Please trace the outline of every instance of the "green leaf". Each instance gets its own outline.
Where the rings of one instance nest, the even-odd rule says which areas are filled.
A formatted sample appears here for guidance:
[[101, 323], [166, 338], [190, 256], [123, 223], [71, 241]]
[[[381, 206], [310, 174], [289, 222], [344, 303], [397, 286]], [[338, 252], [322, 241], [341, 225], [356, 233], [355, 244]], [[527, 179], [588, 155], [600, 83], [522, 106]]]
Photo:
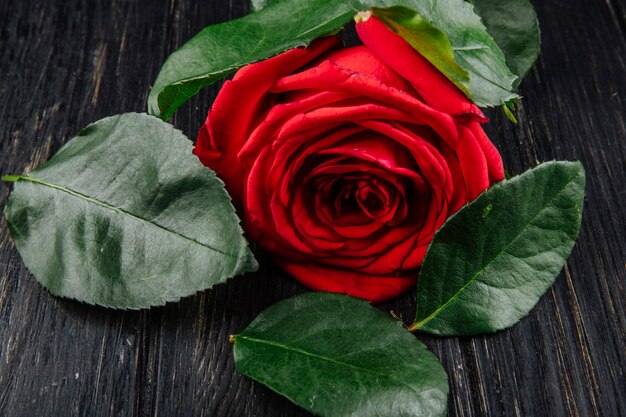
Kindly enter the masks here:
[[420, 330], [439, 335], [473, 335], [493, 332], [510, 327], [527, 315], [558, 275], [571, 251], [580, 228], [584, 196], [585, 177], [582, 165], [577, 162], [556, 161], [543, 164], [516, 177], [497, 183], [449, 219], [435, 235], [423, 263], [418, 282], [417, 315], [411, 330]]
[[410, 416], [433, 417], [446, 415], [448, 387], [446, 373], [433, 354], [396, 320], [362, 300], [343, 295], [326, 293], [307, 293], [277, 303], [260, 314], [241, 334], [232, 337], [236, 367], [242, 373], [264, 384], [312, 413], [325, 417], [387, 417]]
[[[162, 68], [148, 99], [148, 107], [151, 114], [167, 119], [187, 100], [201, 89], [228, 75], [245, 65], [266, 59], [293, 48], [307, 45], [315, 38], [335, 32], [351, 21], [356, 13], [375, 7], [403, 6], [415, 10], [424, 23], [417, 25], [423, 30], [426, 24], [438, 29], [446, 35], [453, 50], [456, 63], [470, 75], [470, 82], [466, 87], [475, 103], [481, 106], [499, 105], [518, 96], [511, 91], [516, 78], [506, 66], [504, 55], [470, 5], [463, 0], [366, 0], [358, 1], [336, 0], [284, 0], [266, 1], [260, 0], [253, 4], [253, 8], [261, 10], [239, 19], [207, 27], [169, 56]], [[454, 81], [459, 79], [460, 73], [456, 67], [453, 74], [445, 74]], [[428, 35], [441, 44], [441, 36], [432, 32]], [[440, 55], [437, 60], [440, 67], [443, 63]], [[452, 68], [452, 64], [447, 61], [446, 68]]]
[[103, 119], [88, 126], [47, 162], [28, 175], [7, 178], [16, 182], [5, 208], [5, 214], [14, 242], [26, 265], [38, 281], [53, 294], [95, 304], [118, 308], [141, 308], [163, 304], [211, 287], [231, 277], [256, 269], [257, 265], [243, 237], [237, 216], [221, 181], [192, 155], [191, 142], [180, 132], [155, 117], [139, 114], [124, 114]]
[[313, 39], [336, 31], [351, 19], [354, 13], [347, 2], [335, 0], [287, 0], [267, 7], [260, 11], [238, 19], [205, 28], [167, 58], [150, 93], [148, 100], [149, 113], [166, 120], [185, 102], [203, 88], [210, 85], [245, 65], [263, 60], [294, 48], [308, 45]]
[[529, 0], [471, 0], [477, 13], [482, 19], [489, 32], [505, 54], [507, 63], [512, 72], [518, 76], [520, 81], [527, 73], [537, 59], [540, 49], [540, 31], [536, 13], [533, 6]]

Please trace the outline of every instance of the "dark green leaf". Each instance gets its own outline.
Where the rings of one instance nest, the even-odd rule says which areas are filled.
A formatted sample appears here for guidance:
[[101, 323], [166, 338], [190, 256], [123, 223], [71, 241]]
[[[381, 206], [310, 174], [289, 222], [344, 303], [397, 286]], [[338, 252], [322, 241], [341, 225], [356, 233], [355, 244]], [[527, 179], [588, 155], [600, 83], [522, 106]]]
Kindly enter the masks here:
[[482, 19], [489, 32], [505, 54], [507, 63], [512, 72], [518, 76], [520, 81], [525, 76], [536, 60], [540, 50], [540, 30], [535, 10], [529, 0], [470, 0], [474, 5], [476, 12]]
[[494, 332], [511, 326], [527, 315], [558, 275], [571, 251], [579, 231], [583, 206], [585, 178], [581, 163], [558, 161], [543, 164], [516, 177], [497, 183], [449, 219], [436, 234], [424, 260], [418, 282], [418, 293], [416, 321], [411, 328], [441, 335], [471, 335]]
[[[308, 45], [315, 38], [335, 32], [351, 21], [357, 12], [376, 7], [404, 6], [416, 10], [424, 21], [442, 31], [448, 38], [458, 65], [470, 74], [469, 91], [473, 100], [480, 106], [499, 105], [517, 96], [511, 91], [516, 78], [506, 66], [504, 55], [473, 10], [471, 5], [462, 0], [364, 0], [351, 2], [344, 0], [285, 0], [267, 1], [259, 0], [253, 7], [263, 9], [239, 19], [206, 28], [168, 57], [162, 68], [148, 99], [149, 112], [164, 119], [169, 118], [183, 103], [200, 90], [245, 65], [263, 60], [295, 47]], [[445, 74], [454, 81], [458, 76], [458, 70], [456, 75]]]
[[167, 119], [185, 102], [203, 88], [213, 83], [245, 65], [266, 59], [290, 49], [307, 45], [314, 39], [337, 30], [350, 20], [354, 14], [347, 2], [335, 0], [285, 0], [245, 17], [205, 28], [167, 58], [156, 80], [148, 99], [149, 113]]
[[446, 374], [434, 355], [402, 326], [401, 322], [374, 308], [364, 301], [343, 295], [324, 293], [307, 293], [275, 304], [260, 314], [246, 330], [234, 337], [234, 353], [237, 369], [244, 374], [264, 384], [309, 411], [324, 417], [392, 417], [409, 416], [432, 417], [446, 415], [448, 387]]
[[74, 298], [88, 303], [119, 308], [140, 308], [163, 304], [211, 287], [230, 277], [256, 269], [256, 263], [244, 239], [234, 210], [220, 180], [191, 154], [191, 142], [180, 132], [155, 117], [139, 114], [124, 114], [101, 120], [87, 127], [47, 162], [28, 175], [4, 177], [8, 181], [16, 181], [4, 211], [14, 241], [26, 265], [40, 283], [55, 295]]

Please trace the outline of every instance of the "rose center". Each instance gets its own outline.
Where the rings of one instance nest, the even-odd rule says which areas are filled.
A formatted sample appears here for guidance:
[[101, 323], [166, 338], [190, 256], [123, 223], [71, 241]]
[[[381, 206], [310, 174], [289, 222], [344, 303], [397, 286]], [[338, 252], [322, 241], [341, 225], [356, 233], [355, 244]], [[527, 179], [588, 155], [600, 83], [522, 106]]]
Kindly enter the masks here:
[[365, 173], [355, 173], [341, 176], [323, 176], [317, 177], [313, 184], [317, 210], [323, 210], [329, 213], [327, 217], [334, 223], [343, 224], [364, 224], [374, 222], [386, 223], [393, 219], [400, 205], [404, 203], [399, 190], [394, 185], [383, 179], [378, 178]]

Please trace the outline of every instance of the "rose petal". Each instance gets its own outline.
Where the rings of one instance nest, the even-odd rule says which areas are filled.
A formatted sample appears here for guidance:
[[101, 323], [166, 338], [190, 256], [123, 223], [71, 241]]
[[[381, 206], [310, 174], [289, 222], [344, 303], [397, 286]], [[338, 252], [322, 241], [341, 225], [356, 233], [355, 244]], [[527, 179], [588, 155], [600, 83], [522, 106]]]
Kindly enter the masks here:
[[315, 290], [343, 293], [368, 300], [375, 303], [386, 301], [392, 298], [414, 286], [417, 280], [417, 272], [412, 272], [406, 276], [401, 277], [379, 276], [360, 274], [351, 270], [326, 266], [318, 264], [295, 264], [276, 257], [275, 262], [304, 285]]
[[312, 42], [308, 48], [293, 49], [273, 58], [241, 68], [232, 80], [225, 83], [208, 113], [207, 120], [200, 130], [194, 152], [204, 164], [214, 169], [224, 181], [230, 194], [238, 205], [242, 204], [243, 181], [244, 173], [236, 157], [261, 115], [268, 110], [268, 101], [265, 96], [268, 90], [277, 79], [296, 70], [320, 55], [340, 45], [338, 37], [324, 37]]
[[431, 127], [437, 131], [441, 137], [452, 145], [456, 142], [458, 135], [454, 121], [451, 116], [434, 109], [404, 91], [385, 85], [378, 80], [359, 73], [349, 71], [330, 61], [325, 61], [317, 66], [302, 72], [281, 78], [273, 87], [271, 91], [278, 93], [300, 89], [343, 92], [354, 97], [367, 97], [369, 102], [379, 103], [405, 112], [412, 115], [411, 122]]
[[415, 170], [417, 167], [414, 160], [411, 156], [411, 152], [401, 145], [393, 140], [374, 131], [364, 131], [358, 135], [354, 135], [342, 141], [340, 144], [320, 150], [319, 155], [337, 154], [353, 156], [355, 158], [371, 162], [406, 176], [416, 176]]
[[486, 159], [481, 147], [471, 130], [463, 127], [460, 130], [461, 137], [458, 145], [456, 149], [461, 169], [463, 173], [463, 177], [466, 178], [467, 194], [470, 201], [474, 200], [480, 193], [488, 188], [490, 184], [489, 179], [488, 168]]
[[359, 37], [368, 49], [399, 74], [410, 82], [414, 88], [424, 99], [431, 106], [445, 113], [455, 116], [474, 116], [479, 120], [484, 118], [482, 112], [464, 94], [424, 57], [412, 47], [400, 36], [394, 33], [374, 16], [355, 25]]
[[445, 160], [434, 146], [421, 138], [409, 132], [399, 129], [400, 125], [393, 125], [385, 121], [366, 120], [358, 122], [362, 126], [375, 131], [402, 144], [404, 148], [410, 151], [418, 167], [424, 178], [433, 188], [442, 190], [447, 194], [452, 194], [452, 185], [450, 173]]
[[[285, 121], [293, 118], [298, 117], [307, 112], [346, 99], [347, 95], [337, 92], [318, 92], [315, 94], [309, 95], [304, 99], [298, 102], [281, 104], [275, 106], [270, 109], [262, 123], [260, 123], [250, 135], [248, 140], [241, 149], [238, 156], [242, 166], [246, 169], [249, 170], [261, 150], [267, 146], [271, 146], [277, 149], [283, 146], [276, 141], [278, 133]], [[322, 130], [328, 130], [325, 126]]]
[[358, 73], [379, 81], [384, 85], [408, 92], [410, 95], [417, 96], [417, 94], [409, 82], [400, 76], [387, 65], [375, 56], [369, 49], [364, 46], [356, 46], [337, 50], [325, 56], [325, 59], [349, 71]]
[[446, 159], [447, 164], [450, 171], [453, 183], [453, 193], [449, 205], [450, 214], [454, 213], [469, 201], [467, 195], [466, 188], [467, 190], [466, 182], [461, 169], [457, 154], [450, 148], [446, 146], [441, 149], [442, 156]]
[[478, 122], [473, 122], [468, 125], [469, 129], [472, 131], [484, 154], [488, 165], [489, 177], [491, 183], [499, 182], [505, 178], [503, 163], [500, 155], [494, 144], [489, 139]]

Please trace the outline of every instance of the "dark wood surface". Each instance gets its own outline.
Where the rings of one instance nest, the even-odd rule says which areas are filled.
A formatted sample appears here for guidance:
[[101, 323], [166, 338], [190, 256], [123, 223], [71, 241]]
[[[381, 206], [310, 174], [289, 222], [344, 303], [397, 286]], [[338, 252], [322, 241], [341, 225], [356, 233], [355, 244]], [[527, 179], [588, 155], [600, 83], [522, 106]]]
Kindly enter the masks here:
[[[508, 171], [515, 173], [551, 159], [582, 159], [588, 175], [587, 195], [581, 236], [562, 274], [530, 315], [510, 330], [492, 336], [469, 338], [437, 338], [418, 335], [439, 357], [450, 376], [450, 416], [596, 416], [613, 417], [626, 416], [626, 106], [626, 6], [622, 0], [535, 0], [542, 27], [543, 54], [523, 84], [519, 126], [508, 123], [499, 111], [492, 111], [488, 132], [501, 151]], [[142, 311], [124, 312], [92, 307], [50, 296], [25, 269], [10, 239], [4, 220], [0, 218], [0, 416], [215, 416], [250, 417], [305, 416], [309, 415], [266, 388], [235, 373], [228, 335], [240, 331], [264, 308], [285, 297], [305, 291], [259, 252], [261, 271], [165, 307]], [[147, 93], [166, 55], [204, 26], [247, 14], [247, 0], [109, 0], [0, 0], [0, 173], [20, 173], [44, 162], [86, 124], [116, 113], [145, 110]], [[193, 137], [216, 91], [215, 87], [190, 101], [173, 119], [173, 124]], [[397, 311], [410, 321], [414, 310], [414, 293], [381, 308]], [[10, 188], [0, 186], [0, 206], [4, 206]]]

